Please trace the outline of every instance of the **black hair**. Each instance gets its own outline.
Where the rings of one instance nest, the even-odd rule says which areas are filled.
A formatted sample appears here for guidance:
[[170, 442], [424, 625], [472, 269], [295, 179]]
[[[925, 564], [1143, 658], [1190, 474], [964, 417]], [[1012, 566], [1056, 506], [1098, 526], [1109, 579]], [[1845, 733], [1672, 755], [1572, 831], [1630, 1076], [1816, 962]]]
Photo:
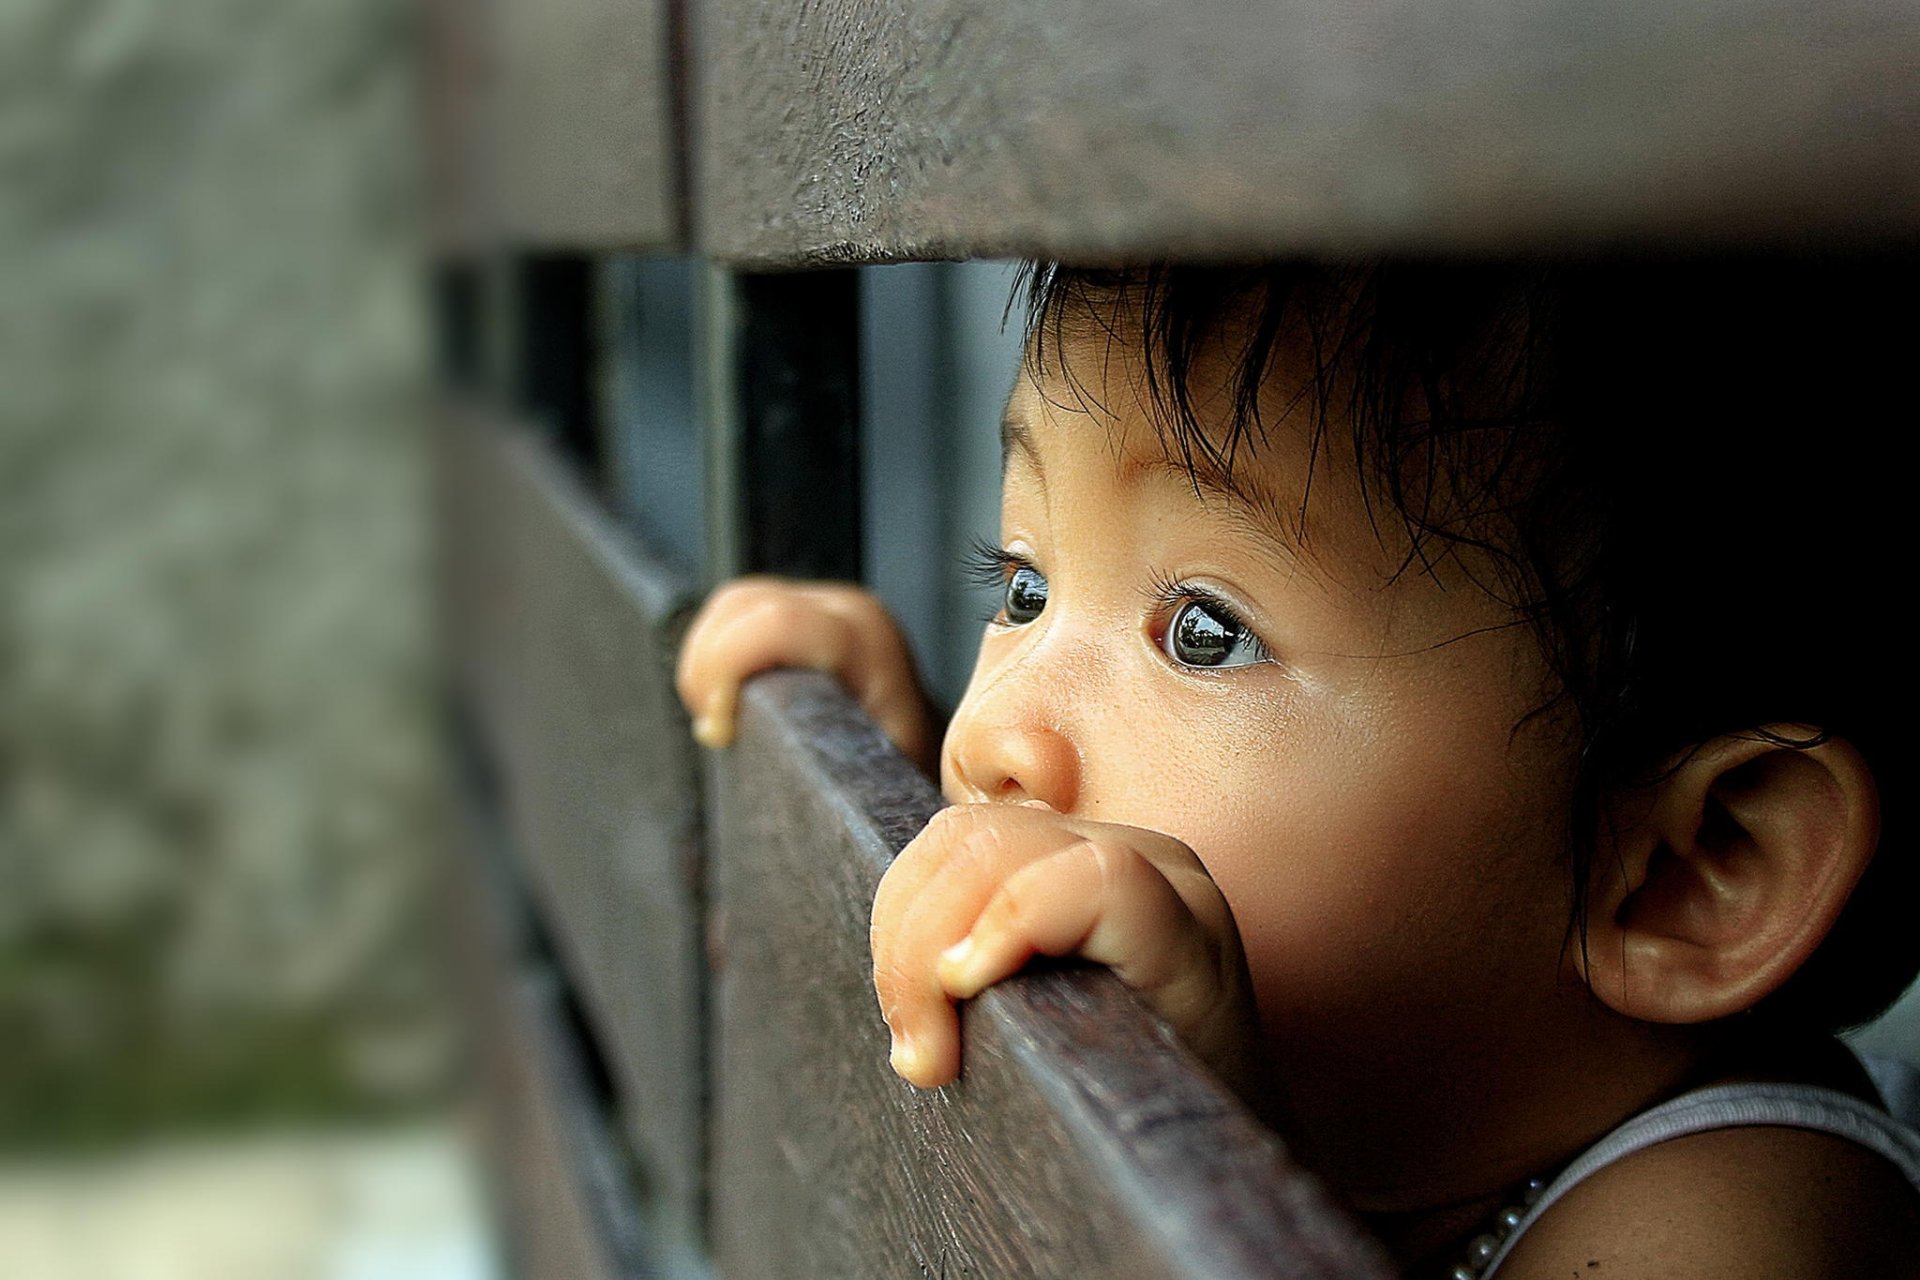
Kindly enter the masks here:
[[[1308, 423], [1313, 458], [1343, 448], [1365, 481], [1373, 516], [1404, 523], [1409, 573], [1455, 558], [1534, 630], [1554, 684], [1541, 708], [1569, 711], [1579, 747], [1570, 847], [1570, 931], [1584, 945], [1592, 861], [1605, 847], [1606, 798], [1653, 782], [1688, 750], [1726, 733], [1762, 733], [1791, 748], [1844, 738], [1860, 750], [1882, 784], [1881, 848], [1820, 950], [1755, 1015], [1835, 1031], [1877, 1016], [1920, 972], [1920, 932], [1908, 921], [1920, 877], [1904, 844], [1906, 809], [1887, 781], [1905, 778], [1902, 604], [1888, 561], [1902, 552], [1912, 485], [1897, 453], [1913, 422], [1915, 262], [1906, 258], [1748, 258], [1511, 264], [1397, 261], [1089, 269], [1039, 263], [1027, 269], [1028, 361], [1065, 372], [1066, 331], [1089, 324], [1142, 335], [1147, 386], [1169, 454], [1230, 484], [1238, 462], [1267, 441], [1275, 381], [1285, 384], [1281, 413]], [[1196, 361], [1223, 348], [1230, 363], [1230, 414], [1204, 430], [1196, 412]], [[1806, 726], [1806, 734], [1768, 732], [1767, 725]], [[1308, 364], [1280, 378], [1279, 360]]]

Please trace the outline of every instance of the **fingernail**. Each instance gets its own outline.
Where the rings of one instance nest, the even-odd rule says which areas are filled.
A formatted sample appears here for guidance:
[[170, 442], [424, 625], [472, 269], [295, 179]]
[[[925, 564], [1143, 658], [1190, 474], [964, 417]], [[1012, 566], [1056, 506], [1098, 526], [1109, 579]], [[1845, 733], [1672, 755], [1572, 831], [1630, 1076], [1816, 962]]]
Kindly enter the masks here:
[[952, 995], [958, 998], [971, 998], [984, 984], [978, 972], [981, 953], [970, 936], [942, 951], [937, 971], [942, 985]]
[[708, 748], [717, 749], [728, 746], [728, 736], [722, 723], [717, 716], [703, 715], [694, 720], [692, 727], [692, 734], [698, 744]]
[[895, 1036], [892, 1041], [890, 1064], [896, 1074], [911, 1081], [919, 1065], [919, 1058], [916, 1047], [912, 1039], [906, 1036]]

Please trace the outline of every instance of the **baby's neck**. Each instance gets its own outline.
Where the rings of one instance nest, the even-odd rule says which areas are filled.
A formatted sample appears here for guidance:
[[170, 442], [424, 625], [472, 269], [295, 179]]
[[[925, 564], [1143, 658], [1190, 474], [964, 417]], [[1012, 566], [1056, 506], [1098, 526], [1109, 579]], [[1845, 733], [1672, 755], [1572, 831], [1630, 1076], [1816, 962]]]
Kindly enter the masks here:
[[[1819, 1085], [1873, 1100], [1877, 1095], [1857, 1060], [1839, 1042], [1823, 1036], [1780, 1038], [1734, 1037], [1714, 1043], [1691, 1069], [1652, 1092], [1642, 1103], [1601, 1121], [1530, 1168], [1499, 1160], [1478, 1175], [1463, 1167], [1456, 1170], [1455, 1185], [1462, 1193], [1456, 1199], [1393, 1203], [1403, 1192], [1356, 1188], [1353, 1197], [1371, 1231], [1384, 1243], [1407, 1274], [1444, 1273], [1447, 1266], [1459, 1260], [1468, 1241], [1487, 1230], [1497, 1213], [1520, 1202], [1528, 1178], [1551, 1179], [1567, 1162], [1627, 1118], [1680, 1093], [1709, 1085], [1747, 1081], [1793, 1082]], [[1439, 1188], [1437, 1182], [1427, 1188], [1429, 1195]]]
[[1503, 1195], [1543, 1171], [1552, 1171], [1625, 1119], [1700, 1080], [1712, 1054], [1698, 1030], [1654, 1027], [1581, 1008], [1547, 1032], [1531, 1037], [1526, 1027], [1508, 1026], [1475, 1042], [1360, 1046], [1353, 1054], [1324, 1043], [1294, 1052], [1285, 1088], [1298, 1149], [1363, 1213], [1396, 1218], [1460, 1210]]

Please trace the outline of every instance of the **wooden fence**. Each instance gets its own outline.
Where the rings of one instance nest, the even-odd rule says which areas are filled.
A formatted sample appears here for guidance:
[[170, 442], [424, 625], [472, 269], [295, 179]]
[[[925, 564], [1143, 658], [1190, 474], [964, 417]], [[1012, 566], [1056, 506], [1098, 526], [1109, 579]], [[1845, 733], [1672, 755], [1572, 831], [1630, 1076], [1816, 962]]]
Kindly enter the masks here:
[[[751, 686], [737, 749], [702, 759], [671, 693], [678, 631], [706, 584], [742, 570], [860, 576], [858, 295], [851, 264], [1018, 254], [1084, 258], [1872, 241], [1912, 235], [1920, 218], [1920, 9], [1888, 3], [1396, 0], [1373, 6], [1146, 0], [426, 0], [423, 16], [430, 196], [444, 373], [435, 419], [449, 731], [457, 749], [453, 882], [512, 1257], [526, 1276], [1088, 1277], [1385, 1276], [1381, 1254], [1272, 1138], [1107, 975], [1069, 970], [1018, 978], [968, 1005], [966, 1083], [920, 1094], [891, 1076], [866, 971], [867, 905], [887, 861], [940, 800], [826, 679], [781, 673]], [[662, 430], [702, 460], [701, 537], [676, 546], [642, 533], [649, 467], [612, 441], [607, 390], [635, 338], [610, 266], [637, 254], [685, 264], [696, 316], [676, 359], [692, 398]]]

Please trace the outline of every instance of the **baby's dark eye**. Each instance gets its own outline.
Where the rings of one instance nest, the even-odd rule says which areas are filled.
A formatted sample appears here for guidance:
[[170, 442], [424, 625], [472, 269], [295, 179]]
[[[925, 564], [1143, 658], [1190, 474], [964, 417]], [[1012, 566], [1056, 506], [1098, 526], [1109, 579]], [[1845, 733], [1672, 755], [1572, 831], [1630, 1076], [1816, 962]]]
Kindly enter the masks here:
[[1006, 620], [1015, 625], [1030, 622], [1040, 615], [1047, 603], [1048, 585], [1046, 578], [1031, 566], [1022, 565], [1015, 569], [1006, 582], [1003, 607]]
[[1264, 646], [1243, 623], [1219, 606], [1200, 600], [1190, 600], [1177, 607], [1170, 620], [1162, 646], [1168, 656], [1181, 665], [1206, 668], [1228, 668], [1250, 665], [1267, 660], [1268, 655]]

